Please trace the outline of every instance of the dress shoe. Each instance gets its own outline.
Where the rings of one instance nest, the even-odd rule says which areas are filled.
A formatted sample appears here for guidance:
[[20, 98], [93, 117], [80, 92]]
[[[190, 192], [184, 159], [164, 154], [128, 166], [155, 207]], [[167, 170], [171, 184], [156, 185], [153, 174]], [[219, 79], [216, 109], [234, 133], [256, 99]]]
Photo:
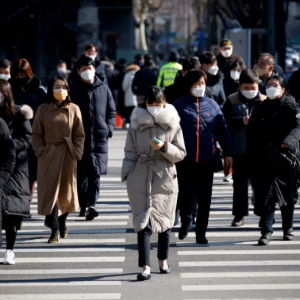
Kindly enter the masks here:
[[60, 237], [63, 238], [67, 238], [68, 234], [68, 229], [67, 228], [64, 230], [60, 231]]
[[150, 280], [151, 278], [151, 274], [147, 274], [147, 273], [142, 272], [137, 275], [137, 279], [140, 281]]
[[86, 215], [86, 209], [81, 209], [79, 215], [79, 217], [85, 217]]
[[285, 231], [284, 232], [283, 240], [288, 241], [292, 241], [294, 237], [293, 231], [292, 227], [291, 229], [289, 229]]
[[86, 220], [90, 221], [92, 220], [99, 215], [95, 208], [93, 207], [89, 207], [86, 215]]
[[184, 240], [187, 236], [188, 234], [188, 230], [191, 225], [192, 222], [187, 222], [189, 223], [182, 223], [181, 228], [179, 230], [179, 236], [178, 236], [180, 240]]
[[52, 230], [52, 233], [49, 239], [48, 238], [48, 243], [57, 243], [59, 240], [59, 230]]
[[201, 236], [196, 238], [196, 243], [199, 244], [208, 244], [208, 241], [205, 236]]
[[258, 242], [258, 245], [263, 246], [268, 245], [271, 240], [272, 233], [270, 232], [269, 232], [262, 234], [262, 235]]
[[239, 227], [243, 226], [245, 222], [244, 223], [244, 218], [242, 217], [243, 218], [237, 217], [235, 217], [232, 222], [231, 225], [233, 227]]

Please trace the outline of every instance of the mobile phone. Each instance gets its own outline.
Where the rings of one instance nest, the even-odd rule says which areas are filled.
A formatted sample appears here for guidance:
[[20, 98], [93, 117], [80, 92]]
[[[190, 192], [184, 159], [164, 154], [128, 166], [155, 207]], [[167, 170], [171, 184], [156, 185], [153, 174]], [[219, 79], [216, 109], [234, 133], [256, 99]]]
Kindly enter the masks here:
[[160, 145], [161, 141], [155, 138], [152, 138], [152, 140], [155, 144]]

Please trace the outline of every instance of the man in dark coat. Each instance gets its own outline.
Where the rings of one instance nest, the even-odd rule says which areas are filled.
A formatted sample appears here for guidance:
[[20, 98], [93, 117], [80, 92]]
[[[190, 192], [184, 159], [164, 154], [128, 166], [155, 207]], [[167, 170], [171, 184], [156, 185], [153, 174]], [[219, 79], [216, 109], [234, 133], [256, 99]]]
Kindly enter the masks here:
[[95, 208], [96, 202], [99, 197], [100, 183], [100, 175], [107, 175], [108, 147], [108, 138], [112, 137], [115, 125], [116, 107], [111, 92], [107, 86], [95, 74], [95, 63], [90, 57], [82, 57], [77, 63], [79, 77], [71, 89], [71, 100], [80, 107], [86, 139], [85, 140], [84, 153], [82, 159], [78, 164], [77, 182], [78, 184], [78, 193], [81, 209], [80, 215], [84, 217], [87, 206], [88, 210], [86, 217], [88, 221], [99, 215]]
[[288, 82], [287, 88], [289, 92], [295, 99], [297, 103], [300, 103], [300, 86], [299, 88], [300, 80], [300, 67], [298, 70], [293, 73], [292, 74]]
[[0, 118], [0, 145], [1, 143], [0, 152], [0, 247], [2, 244], [2, 191], [5, 184], [13, 172], [15, 166], [16, 158], [15, 148], [12, 140], [10, 134], [8, 127], [4, 120]]
[[246, 67], [244, 60], [239, 56], [233, 53], [233, 46], [231, 40], [227, 39], [223, 39], [220, 44], [220, 45], [219, 49], [220, 53], [217, 57], [217, 63], [219, 68], [223, 74], [226, 74], [230, 72], [230, 67], [234, 62], [238, 62], [242, 65], [242, 69], [245, 69]]

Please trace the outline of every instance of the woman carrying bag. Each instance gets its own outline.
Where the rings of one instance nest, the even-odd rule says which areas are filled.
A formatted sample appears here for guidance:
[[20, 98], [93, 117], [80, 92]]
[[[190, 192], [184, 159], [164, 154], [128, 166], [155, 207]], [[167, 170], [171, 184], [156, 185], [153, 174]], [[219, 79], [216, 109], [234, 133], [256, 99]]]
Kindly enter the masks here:
[[147, 90], [145, 98], [145, 103], [140, 107], [135, 108], [131, 117], [131, 124], [127, 136], [125, 148], [125, 157], [123, 161], [122, 172], [122, 181], [126, 181], [128, 194], [133, 216], [133, 222], [134, 228], [138, 235], [139, 267], [143, 268], [143, 271], [137, 275], [138, 280], [147, 280], [151, 279], [150, 268], [150, 236], [155, 233], [158, 233], [158, 254], [160, 273], [165, 274], [169, 273], [170, 269], [167, 262], [170, 239], [170, 229], [174, 226], [178, 187], [176, 169], [174, 164], [184, 159], [186, 153], [178, 114], [172, 105], [166, 104], [164, 95], [161, 88], [153, 86]]
[[300, 130], [300, 110], [294, 98], [285, 93], [285, 84], [283, 78], [275, 75], [269, 78], [266, 82], [266, 90], [267, 98], [253, 114], [250, 119], [247, 131], [247, 150], [252, 168], [251, 183], [253, 187], [255, 196], [255, 214], [261, 216], [260, 222], [262, 235], [258, 242], [259, 245], [266, 245], [270, 242], [273, 231], [273, 222], [275, 215], [275, 205], [277, 202], [281, 210], [282, 217], [283, 239], [289, 241], [293, 239], [293, 221], [294, 205], [298, 200], [295, 169], [293, 161], [298, 160], [295, 156], [299, 150]]
[[57, 76], [50, 80], [47, 93], [47, 103], [40, 106], [34, 121], [32, 145], [38, 159], [38, 214], [46, 216], [45, 221], [45, 225], [51, 229], [52, 233], [48, 241], [50, 243], [58, 242], [59, 237], [66, 238], [68, 234], [66, 224], [66, 220], [69, 213], [76, 211], [79, 207], [77, 188], [77, 161], [81, 159], [83, 153], [84, 139], [85, 138], [81, 114], [79, 107], [71, 102], [68, 83], [63, 77]]

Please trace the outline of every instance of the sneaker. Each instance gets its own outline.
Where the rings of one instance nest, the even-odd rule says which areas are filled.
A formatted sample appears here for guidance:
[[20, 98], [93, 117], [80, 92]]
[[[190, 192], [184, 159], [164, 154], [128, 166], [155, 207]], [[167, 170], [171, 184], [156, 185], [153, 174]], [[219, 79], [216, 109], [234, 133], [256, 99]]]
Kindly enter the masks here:
[[285, 231], [284, 230], [283, 240], [288, 241], [292, 241], [294, 237], [293, 231], [292, 227], [291, 229], [289, 229]]
[[15, 259], [14, 261], [15, 256], [13, 251], [12, 250], [8, 250], [5, 252], [4, 259], [4, 265], [14, 265], [15, 263]]
[[99, 215], [97, 211], [96, 211], [94, 207], [89, 207], [86, 215], [86, 220], [87, 220], [91, 221], [92, 220]]
[[232, 222], [231, 225], [233, 227], [239, 227], [243, 226], [245, 222], [244, 223], [244, 218], [242, 217], [243, 218], [239, 217], [235, 217]]
[[233, 183], [231, 182], [233, 182], [232, 175], [233, 174], [230, 174], [228, 175], [223, 178], [223, 182]]
[[179, 230], [179, 238], [180, 240], [184, 240], [187, 236], [188, 234], [188, 230], [191, 225], [192, 222], [187, 222], [189, 223], [182, 223], [181, 228]]
[[261, 238], [259, 239], [258, 244], [259, 246], [263, 246], [268, 245], [271, 240], [272, 233], [271, 232], [267, 232], [267, 233], [262, 234]]

